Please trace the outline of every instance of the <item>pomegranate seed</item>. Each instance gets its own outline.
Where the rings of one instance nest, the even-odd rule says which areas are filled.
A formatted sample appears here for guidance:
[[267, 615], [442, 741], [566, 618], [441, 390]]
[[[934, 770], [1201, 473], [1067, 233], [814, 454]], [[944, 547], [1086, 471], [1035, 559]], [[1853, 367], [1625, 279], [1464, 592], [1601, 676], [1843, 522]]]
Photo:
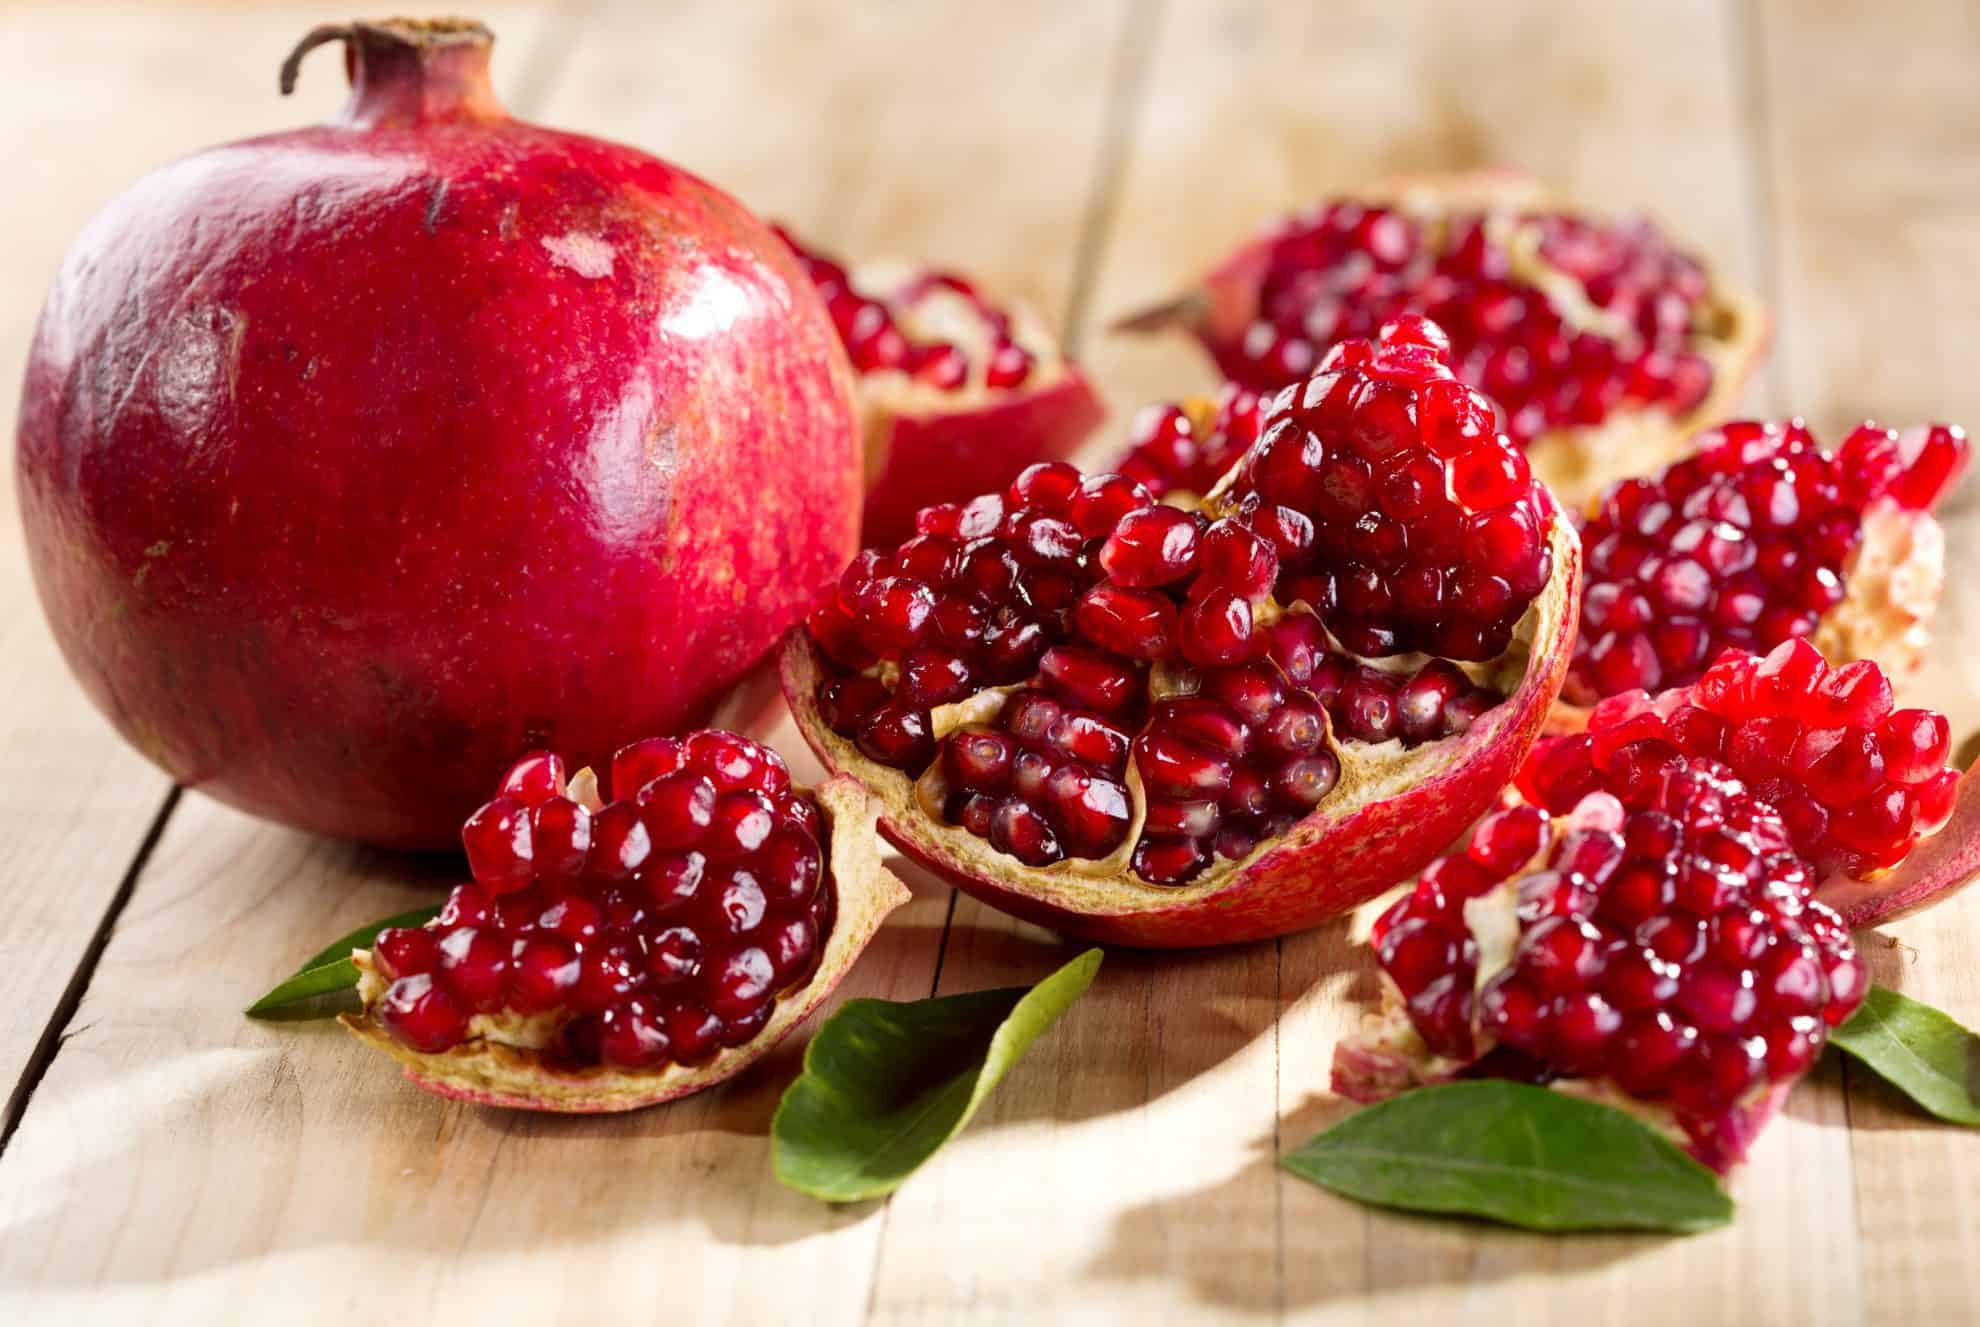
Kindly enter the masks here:
[[433, 976], [423, 973], [397, 979], [387, 989], [376, 1011], [380, 1023], [393, 1037], [414, 1050], [430, 1054], [445, 1051], [460, 1043], [466, 1036], [467, 1016], [446, 991], [435, 985]]
[[510, 768], [499, 786], [498, 797], [512, 800], [532, 809], [564, 794], [565, 772], [562, 759], [552, 753], [537, 752], [523, 758]]
[[463, 840], [470, 872], [477, 882], [497, 893], [526, 886], [533, 873], [530, 817], [523, 803], [504, 797], [498, 797], [474, 812], [463, 827]]
[[1113, 582], [1125, 587], [1149, 587], [1167, 585], [1190, 574], [1195, 565], [1203, 525], [1199, 517], [1170, 506], [1151, 506], [1129, 511], [1112, 530], [1099, 553], [1099, 564]]

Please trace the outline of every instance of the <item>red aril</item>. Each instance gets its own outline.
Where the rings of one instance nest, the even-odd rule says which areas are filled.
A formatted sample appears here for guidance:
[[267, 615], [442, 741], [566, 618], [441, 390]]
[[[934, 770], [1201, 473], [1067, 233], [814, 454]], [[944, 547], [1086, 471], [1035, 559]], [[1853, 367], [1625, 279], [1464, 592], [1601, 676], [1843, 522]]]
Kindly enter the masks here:
[[[1164, 506], [1139, 481], [1048, 464], [1028, 468], [1005, 491], [922, 510], [913, 539], [859, 556], [784, 652], [784, 690], [805, 735], [830, 768], [854, 774], [885, 803], [881, 829], [908, 854], [997, 905], [1068, 932], [1142, 946], [1202, 945], [1284, 933], [1337, 914], [1419, 867], [1491, 804], [1517, 767], [1555, 690], [1572, 630], [1573, 532], [1507, 439], [1490, 429], [1491, 406], [1451, 375], [1434, 325], [1403, 318], [1372, 342], [1339, 345], [1311, 379], [1258, 406], [1256, 438], [1203, 500]], [[925, 651], [958, 660], [958, 687], [930, 705], [905, 683]], [[1405, 511], [1383, 497], [1427, 469], [1435, 493]]]
[[[814, 792], [796, 788], [777, 753], [734, 733], [711, 730], [638, 743], [617, 753], [605, 788], [588, 768], [566, 780], [555, 756], [527, 756], [464, 830], [473, 880], [456, 888], [438, 919], [419, 929], [388, 929], [356, 956], [363, 1012], [343, 1020], [356, 1035], [399, 1060], [413, 1083], [440, 1095], [492, 1105], [579, 1112], [626, 1110], [669, 1100], [729, 1078], [767, 1051], [826, 997], [906, 891], [879, 863], [873, 829], [878, 808], [851, 779], [833, 778]], [[518, 785], [529, 788], [531, 816], [615, 828], [547, 863], [542, 836], [483, 838], [484, 827], [514, 818]]]
[[1731, 286], [1643, 220], [1598, 220], [1561, 208], [1530, 180], [1502, 172], [1404, 178], [1317, 205], [1277, 223], [1216, 267], [1193, 293], [1126, 321], [1140, 331], [1181, 324], [1197, 336], [1227, 378], [1257, 392], [1306, 378], [1333, 343], [1370, 334], [1393, 317], [1420, 313], [1446, 331], [1458, 377], [1492, 397], [1504, 409], [1503, 428], [1528, 454], [1533, 470], [1567, 502], [1577, 504], [1617, 477], [1647, 472], [1683, 453], [1687, 438], [1728, 413], [1764, 347], [1767, 319], [1753, 297]]
[[822, 296], [857, 373], [868, 486], [862, 543], [895, 544], [913, 532], [916, 510], [1003, 486], [1028, 464], [1065, 457], [1093, 430], [1105, 413], [1096, 393], [1035, 312], [1020, 302], [998, 303], [976, 283], [956, 274], [900, 262], [870, 261], [848, 268], [780, 230]]
[[629, 148], [511, 120], [488, 86], [489, 32], [471, 20], [391, 21], [319, 28], [297, 50], [343, 41], [354, 87], [335, 122], [224, 146], [166, 165], [111, 205], [82, 233], [48, 295], [26, 371], [16, 472], [34, 576], [56, 637], [86, 690], [127, 737], [175, 778], [255, 813], [314, 830], [403, 847], [441, 847], [516, 755], [544, 744], [593, 763], [636, 734], [701, 724], [855, 550], [861, 481], [851, 374], [823, 305], [782, 243], [736, 201], [688, 173]]

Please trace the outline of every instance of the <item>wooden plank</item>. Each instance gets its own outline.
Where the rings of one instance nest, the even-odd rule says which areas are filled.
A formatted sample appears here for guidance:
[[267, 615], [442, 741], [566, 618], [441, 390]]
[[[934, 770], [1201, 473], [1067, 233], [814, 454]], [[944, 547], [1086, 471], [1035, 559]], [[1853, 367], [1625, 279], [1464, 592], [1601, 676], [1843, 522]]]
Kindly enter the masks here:
[[[1916, 1], [1894, 12], [1831, 4], [1758, 6], [1750, 57], [1772, 177], [1780, 245], [1780, 373], [1790, 404], [1833, 437], [1867, 415], [1898, 425], [1933, 418], [1980, 426], [1980, 387], [1965, 360], [1980, 334], [1980, 183], [1970, 155], [1980, 124], [1970, 71], [1980, 54], [1980, 19], [1969, 5]], [[1848, 1074], [1848, 1106], [1868, 1319], [1889, 1324], [1971, 1320], [1980, 1310], [1980, 1137], [1932, 1122], [1865, 1073]], [[1861, 939], [1876, 979], [1948, 1011], [1971, 1026], [1980, 1022], [1980, 899], [1970, 893]], [[1980, 624], [1980, 505], [1970, 480], [1953, 500], [1947, 525], [1951, 567], [1932, 663], [1907, 687], [1903, 700], [1946, 710], [1959, 740], [1980, 729], [1980, 660], [1970, 648]]]
[[[569, 1120], [465, 1109], [418, 1094], [332, 1028], [269, 1028], [242, 1020], [238, 1007], [322, 939], [429, 894], [407, 864], [263, 827], [196, 798], [168, 826], [65, 1043], [0, 1168], [0, 1287], [1, 1311], [141, 1306], [146, 1317], [237, 1319], [277, 1296], [329, 1317], [390, 1299], [468, 1316], [781, 1321], [857, 1322], [865, 1312], [884, 1214], [874, 1206], [838, 1211], [778, 1188], [769, 1175], [766, 1131], [777, 1096], [794, 1071], [795, 1046], [728, 1087], [671, 1107], [618, 1118]], [[592, 11], [558, 74], [546, 77], [538, 118], [640, 142], [688, 163], [855, 252], [936, 253], [1053, 306], [1064, 302], [1101, 120], [1101, 87], [1070, 91], [1029, 120], [996, 113], [1003, 90], [1021, 86], [1078, 88], [1084, 71], [1104, 64], [1124, 12], [1117, 6], [1056, 23], [1043, 3], [986, 18], [971, 5], [841, 15], [822, 6], [777, 16], [751, 7]], [[914, 998], [932, 989], [950, 895], [924, 880], [848, 981], [848, 993]], [[973, 80], [927, 64], [920, 55], [948, 37], [969, 39]], [[1036, 210], [985, 205], [998, 179], [1033, 184]], [[901, 187], [922, 190], [912, 210], [877, 201]], [[512, 54], [532, 25], [496, 21]], [[788, 754], [801, 748], [786, 724], [771, 737]]]

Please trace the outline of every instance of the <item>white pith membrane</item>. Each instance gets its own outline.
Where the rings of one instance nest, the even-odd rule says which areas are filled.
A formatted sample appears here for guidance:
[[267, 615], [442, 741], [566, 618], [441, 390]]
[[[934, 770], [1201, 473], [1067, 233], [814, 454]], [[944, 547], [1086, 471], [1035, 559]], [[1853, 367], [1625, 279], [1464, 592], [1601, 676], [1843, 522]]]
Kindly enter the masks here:
[[[1573, 508], [1618, 480], [1655, 471], [1692, 453], [1694, 436], [1732, 415], [1770, 334], [1769, 316], [1756, 295], [1728, 282], [1708, 266], [1706, 294], [1696, 306], [1686, 348], [1706, 361], [1712, 372], [1712, 384], [1699, 404], [1680, 414], [1664, 406], [1624, 400], [1599, 424], [1552, 428], [1534, 437], [1525, 449], [1533, 474]], [[1403, 176], [1381, 181], [1341, 199], [1391, 208], [1416, 218], [1441, 247], [1443, 226], [1455, 215], [1485, 213], [1487, 233], [1505, 245], [1515, 275], [1542, 291], [1567, 327], [1615, 340], [1620, 320], [1589, 301], [1579, 280], [1541, 257], [1539, 226], [1519, 223], [1519, 212], [1547, 212], [1596, 220], [1591, 214], [1572, 211], [1535, 179], [1513, 172], [1485, 170], [1450, 174]], [[1131, 329], [1201, 324], [1206, 312], [1201, 295], [1191, 295], [1123, 321]]]
[[[369, 950], [353, 951], [362, 1011], [339, 1019], [355, 1036], [400, 1061], [409, 1080], [443, 1095], [486, 1104], [569, 1112], [604, 1112], [634, 1109], [680, 1097], [731, 1077], [762, 1056], [826, 999], [889, 913], [908, 900], [908, 890], [881, 862], [875, 824], [881, 808], [856, 781], [842, 776], [831, 778], [809, 792], [819, 805], [828, 841], [826, 873], [836, 896], [835, 917], [817, 963], [806, 981], [777, 992], [775, 1009], [763, 1029], [744, 1045], [723, 1048], [703, 1065], [629, 1069], [603, 1064], [573, 1068], [552, 1063], [541, 1052], [576, 1011], [558, 1010], [528, 1015], [505, 1011], [471, 1016], [466, 1040], [442, 1053], [419, 1052], [394, 1038], [373, 1014], [390, 983], [374, 966]], [[569, 795], [594, 812], [601, 805], [593, 772], [583, 769], [570, 779]]]
[[1844, 599], [1819, 622], [1811, 640], [1833, 664], [1861, 659], [1875, 659], [1889, 674], [1914, 670], [1921, 664], [1945, 581], [1946, 559], [1944, 530], [1931, 512], [1905, 508], [1887, 495], [1876, 500], [1864, 511], [1861, 539], [1843, 568]]
[[[1906, 507], [1886, 495], [1875, 500], [1864, 510], [1861, 538], [1842, 567], [1843, 600], [1821, 617], [1809, 639], [1836, 668], [1858, 660], [1874, 660], [1894, 679], [1921, 666], [1946, 579], [1945, 530], [1930, 511]], [[1593, 706], [1580, 706], [1560, 697], [1546, 723], [1549, 733], [1574, 732], [1586, 728]]]
[[[1122, 844], [1105, 858], [1070, 858], [1042, 867], [1029, 866], [943, 817], [941, 755], [919, 777], [869, 759], [851, 739], [833, 731], [816, 710], [816, 691], [831, 671], [807, 633], [795, 630], [787, 639], [782, 662], [785, 691], [805, 736], [830, 769], [852, 774], [881, 801], [883, 830], [913, 854], [975, 879], [989, 880], [1059, 910], [1093, 917], [1167, 911], [1204, 902], [1242, 883], [1252, 867], [1267, 855], [1319, 845], [1332, 825], [1357, 809], [1399, 796], [1497, 745], [1523, 714], [1546, 702], [1544, 670], [1531, 667], [1536, 647], [1547, 643], [1557, 655], [1571, 647], [1571, 624], [1578, 592], [1579, 536], [1561, 513], [1548, 512], [1548, 539], [1555, 571], [1521, 617], [1506, 651], [1495, 659], [1477, 663], [1451, 661], [1473, 681], [1503, 696], [1465, 733], [1405, 748], [1400, 738], [1369, 745], [1336, 736], [1332, 715], [1321, 705], [1325, 745], [1340, 763], [1339, 780], [1322, 802], [1284, 835], [1263, 839], [1241, 859], [1216, 856], [1197, 877], [1183, 884], [1157, 884], [1134, 876], [1129, 863], [1146, 818], [1146, 799], [1133, 755], [1122, 779], [1129, 792], [1130, 820]], [[939, 742], [960, 728], [992, 724], [1016, 685], [992, 688], [931, 712], [931, 731]], [[1328, 648], [1345, 658], [1396, 673], [1413, 672], [1434, 656], [1411, 654], [1365, 660], [1344, 650], [1327, 632]], [[1150, 702], [1183, 693], [1180, 669], [1158, 664], [1150, 677]], [[1241, 467], [1235, 463], [1200, 507], [1211, 520], [1222, 513]], [[1283, 607], [1268, 599], [1253, 604], [1254, 620], [1261, 628], [1286, 613], [1311, 613], [1304, 600]], [[882, 663], [864, 671], [891, 684], [891, 665]]]
[[[1377, 1010], [1362, 1012], [1356, 1032], [1336, 1044], [1331, 1077], [1332, 1091], [1357, 1102], [1373, 1103], [1417, 1087], [1455, 1081], [1499, 1044], [1478, 1014], [1482, 994], [1493, 979], [1512, 966], [1522, 927], [1517, 912], [1520, 882], [1532, 872], [1548, 869], [1549, 852], [1569, 833], [1580, 828], [1613, 828], [1621, 824], [1622, 807], [1610, 793], [1594, 793], [1566, 815], [1551, 818], [1551, 831], [1537, 852], [1499, 884], [1463, 904], [1464, 925], [1478, 948], [1478, 961], [1472, 993], [1474, 1055], [1464, 1060], [1433, 1053], [1409, 1016], [1406, 999], [1387, 971], [1378, 967], [1382, 992]], [[1545, 1083], [1550, 1090], [1615, 1107], [1646, 1123], [1707, 1164], [1714, 1163], [1682, 1125], [1669, 1102], [1631, 1097], [1608, 1077], [1560, 1077]], [[1778, 1084], [1764, 1079], [1723, 1111], [1723, 1128], [1709, 1141], [1724, 1147], [1728, 1163], [1739, 1159], [1798, 1079]], [[1356, 911], [1351, 931], [1357, 943], [1370, 946], [1373, 922], [1415, 885], [1409, 880]]]

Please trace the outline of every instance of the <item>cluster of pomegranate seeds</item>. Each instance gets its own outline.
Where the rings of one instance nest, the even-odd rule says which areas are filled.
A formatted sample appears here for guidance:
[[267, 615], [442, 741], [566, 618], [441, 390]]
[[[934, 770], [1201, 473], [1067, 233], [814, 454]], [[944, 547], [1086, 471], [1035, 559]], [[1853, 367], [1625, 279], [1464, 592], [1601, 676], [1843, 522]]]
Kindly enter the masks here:
[[[1458, 376], [1505, 407], [1507, 432], [1524, 446], [1549, 429], [1599, 424], [1624, 403], [1688, 412], [1705, 398], [1713, 380], [1711, 364], [1692, 349], [1709, 283], [1697, 260], [1675, 249], [1645, 220], [1605, 224], [1560, 214], [1415, 216], [1403, 211], [1341, 200], [1291, 218], [1272, 236], [1257, 318], [1237, 342], [1213, 348], [1227, 377], [1256, 389], [1270, 389], [1307, 377], [1329, 347], [1347, 338], [1364, 337], [1398, 316], [1415, 313], [1437, 321], [1451, 336]], [[1594, 313], [1564, 311], [1532, 278], [1535, 261], [1572, 282]]]
[[982, 320], [989, 347], [983, 373], [984, 385], [995, 390], [1021, 387], [1035, 369], [1035, 357], [1014, 340], [1009, 313], [986, 300], [966, 279], [947, 272], [925, 272], [906, 288], [882, 300], [856, 289], [843, 265], [804, 246], [787, 231], [777, 227], [777, 233], [797, 256], [821, 296], [857, 372], [897, 371], [942, 390], [957, 390], [969, 383], [972, 366], [968, 350], [949, 340], [916, 340], [902, 327], [903, 317], [920, 299], [944, 291], [970, 304]]
[[1886, 498], [1904, 510], [1927, 511], [1958, 477], [1970, 452], [1964, 431], [1939, 425], [1898, 432], [1866, 424], [1853, 431], [1834, 454], [1825, 453], [1800, 421], [1731, 423], [1701, 436], [1699, 452], [1652, 477], [1623, 480], [1608, 491], [1583, 530], [1585, 573], [1580, 633], [1564, 694], [1579, 705], [1634, 689], [1654, 690], [1691, 683], [1727, 647], [1763, 653], [1784, 641], [1808, 635], [1845, 598], [1844, 573], [1861, 537], [1865, 510]]
[[[1335, 742], [1420, 744], [1460, 734], [1501, 698], [1449, 660], [1495, 657], [1552, 569], [1542, 532], [1549, 508], [1518, 450], [1492, 429], [1491, 406], [1451, 376], [1440, 332], [1420, 319], [1403, 319], [1375, 343], [1341, 345], [1313, 381], [1261, 405], [1227, 395], [1219, 430], [1263, 425], [1228, 490], [1203, 511], [1159, 504], [1149, 487], [1123, 474], [1084, 476], [1063, 462], [1031, 466], [1003, 493], [923, 510], [914, 537], [892, 551], [862, 552], [807, 623], [830, 667], [816, 694], [821, 718], [871, 759], [920, 777], [936, 766], [943, 815], [1028, 866], [1109, 857], [1124, 845], [1134, 815], [1128, 763], [1140, 777], [1147, 819], [1130, 857], [1134, 874], [1151, 883], [1185, 883], [1218, 858], [1239, 859], [1317, 807], [1342, 773]], [[938, 736], [935, 711], [993, 687], [1015, 687], [993, 719]], [[1361, 657], [1421, 650], [1444, 655], [1406, 671], [1381, 668]]]
[[1794, 638], [1761, 658], [1729, 651], [1692, 686], [1650, 697], [1636, 691], [1609, 698], [1594, 708], [1586, 733], [1541, 739], [1519, 776], [1519, 790], [1528, 800], [1558, 812], [1596, 788], [1625, 795], [1624, 790], [1684, 756], [1722, 761], [1780, 812], [1798, 850], [1824, 875], [1838, 871], [1861, 878], [1902, 861], [1919, 839], [1941, 828], [1951, 816], [1960, 774], [1946, 765], [1951, 737], [1945, 716], [1923, 709], [1894, 709], [1892, 683], [1875, 662], [1865, 660], [1832, 669], [1809, 642]]
[[825, 827], [815, 802], [794, 788], [781, 756], [746, 737], [714, 730], [635, 743], [614, 756], [610, 784], [618, 799], [593, 808], [570, 795], [561, 761], [549, 753], [525, 757], [506, 776], [497, 797], [474, 814], [462, 831], [473, 881], [455, 888], [435, 925], [387, 930], [374, 942], [373, 963], [390, 983], [375, 1012], [390, 1035], [418, 1052], [442, 1052], [467, 1040], [474, 1015], [548, 1016], [557, 1024], [545, 1057], [569, 1067], [603, 1064], [632, 1069], [699, 1064], [754, 1037], [767, 1024], [779, 995], [810, 980], [833, 922], [835, 895], [825, 868]]
[[1553, 572], [1546, 531], [1552, 501], [1531, 475], [1524, 455], [1496, 426], [1493, 404], [1452, 375], [1448, 341], [1434, 323], [1405, 316], [1384, 327], [1380, 342], [1352, 341], [1337, 344], [1309, 382], [1283, 390], [1265, 406], [1261, 436], [1242, 461], [1240, 512], [1259, 528], [1297, 533], [1282, 553], [1281, 602], [1307, 601], [1348, 651], [1369, 657], [1417, 651], [1452, 659], [1483, 660], [1505, 652], [1514, 626]]
[[1146, 406], [1131, 422], [1127, 450], [1116, 469], [1159, 498], [1174, 493], [1204, 496], [1258, 438], [1261, 400], [1256, 391], [1228, 382], [1220, 394], [1214, 413], [1191, 410], [1177, 404]]
[[[1816, 880], [1779, 815], [1720, 761], [1681, 755], [1656, 766], [1618, 793], [1590, 793], [1559, 823], [1534, 806], [1511, 807], [1480, 822], [1465, 852], [1435, 862], [1374, 927], [1377, 958], [1426, 1044], [1436, 1054], [1470, 1062], [1488, 1044], [1500, 1049], [1474, 1067], [1536, 1078], [1603, 1077], [1637, 1100], [1669, 1100], [1681, 1127], [1707, 1152], [1724, 1116], [1770, 1083], [1788, 1083], [1811, 1067], [1829, 1035], [1863, 1000], [1868, 977], [1838, 916], [1810, 896]], [[1518, 935], [1509, 962], [1480, 985], [1478, 932], [1467, 924], [1465, 905], [1513, 880]]]

